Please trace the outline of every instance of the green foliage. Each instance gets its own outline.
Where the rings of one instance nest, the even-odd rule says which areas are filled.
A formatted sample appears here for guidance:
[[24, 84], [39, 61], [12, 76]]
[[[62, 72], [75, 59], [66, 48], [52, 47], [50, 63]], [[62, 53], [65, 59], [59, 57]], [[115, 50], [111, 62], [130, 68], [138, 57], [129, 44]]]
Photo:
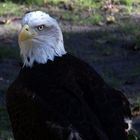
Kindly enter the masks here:
[[22, 12], [20, 12], [22, 7], [17, 4], [15, 4], [9, 1], [8, 1], [4, 3], [0, 3], [0, 16], [6, 15], [10, 15], [8, 14], [13, 15], [20, 15], [18, 14]]
[[31, 4], [43, 5], [45, 2], [45, 0], [6, 0], [6, 2], [20, 3], [24, 4], [22, 3]]
[[82, 7], [97, 7], [97, 3], [98, 4], [96, 1], [90, 0], [76, 0], [75, 3], [78, 3], [76, 4]]
[[[43, 5], [45, 3], [57, 4], [61, 2], [69, 3], [72, 1], [68, 0], [7, 0], [10, 1], [17, 3], [17, 2], [20, 3], [35, 4], [39, 5]], [[90, 0], [76, 0], [72, 2], [79, 4], [78, 5], [84, 6], [82, 5], [87, 6], [91, 6], [96, 4], [96, 1]]]
[[102, 16], [99, 14], [94, 14], [96, 15], [92, 15], [88, 17], [84, 18], [79, 18], [81, 19], [77, 22], [80, 24], [84, 24], [89, 25], [87, 24], [91, 25], [90, 24], [94, 25], [98, 25], [99, 24], [104, 20], [103, 16]]
[[131, 13], [132, 10], [133, 0], [120, 0], [121, 3], [126, 5], [127, 7], [128, 13]]
[[125, 5], [132, 6], [133, 2], [133, 0], [120, 0], [120, 3]]
[[44, 0], [46, 4], [47, 3], [52, 4], [52, 5], [56, 5], [56, 6], [62, 2], [67, 3], [69, 1], [67, 0]]
[[100, 14], [96, 14], [94, 15], [92, 21], [93, 19], [93, 24], [98, 24], [103, 20], [103, 16], [99, 15]]
[[33, 4], [42, 5], [45, 3], [45, 0], [25, 0], [25, 3], [29, 4]]
[[75, 13], [67, 12], [63, 14], [62, 19], [68, 21], [72, 22], [76, 24], [81, 25], [85, 24], [88, 25], [89, 24], [96, 25], [103, 21], [103, 16], [102, 16], [98, 14], [92, 15], [88, 17], [83, 18], [82, 16], [81, 18], [81, 15]]

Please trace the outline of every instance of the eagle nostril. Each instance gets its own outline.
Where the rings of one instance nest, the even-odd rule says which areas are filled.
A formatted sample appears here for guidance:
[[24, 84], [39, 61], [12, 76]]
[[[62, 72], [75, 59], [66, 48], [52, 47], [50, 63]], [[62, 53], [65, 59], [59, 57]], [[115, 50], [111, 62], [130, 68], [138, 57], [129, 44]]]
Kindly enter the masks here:
[[29, 29], [27, 28], [24, 30], [29, 31]]

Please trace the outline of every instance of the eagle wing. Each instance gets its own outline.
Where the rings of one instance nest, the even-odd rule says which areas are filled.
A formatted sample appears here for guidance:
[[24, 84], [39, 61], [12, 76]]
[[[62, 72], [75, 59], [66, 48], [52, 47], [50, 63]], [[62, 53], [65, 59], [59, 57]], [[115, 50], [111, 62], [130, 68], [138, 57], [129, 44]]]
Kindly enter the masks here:
[[76, 60], [75, 66], [77, 71], [78, 72], [76, 72], [78, 76], [76, 76], [77, 83], [78, 83], [80, 88], [83, 92], [84, 93], [83, 96], [84, 99], [91, 109], [97, 116], [100, 121], [100, 122], [103, 127], [103, 129], [109, 138], [109, 139], [114, 140], [128, 140], [126, 130], [128, 128], [128, 124], [125, 121], [125, 119], [131, 119], [131, 115], [130, 106], [129, 102], [123, 93], [120, 91], [110, 87], [109, 85], [104, 82], [104, 81], [100, 76], [92, 67], [80, 60]]
[[[83, 98], [80, 98], [70, 89], [66, 87], [62, 90], [56, 90], [59, 92], [52, 92], [48, 99], [44, 99], [40, 97], [34, 92], [28, 89], [17, 83], [13, 83], [10, 87], [7, 93], [7, 107], [11, 122], [14, 136], [16, 140], [43, 140], [47, 139], [52, 140], [91, 140], [94, 138], [97, 140], [108, 140], [107, 136], [103, 131], [99, 121], [96, 115], [90, 110], [85, 101], [83, 104]], [[56, 95], [59, 94], [59, 97]], [[66, 93], [68, 93], [66, 97]], [[57, 98], [54, 97], [57, 96]], [[51, 100], [51, 102], [48, 101]]]
[[[44, 129], [44, 126], [42, 121], [43, 121], [40, 117], [40, 112], [41, 112], [38, 101], [36, 99], [33, 93], [27, 89], [25, 88], [20, 87], [22, 86], [17, 87], [13, 84], [8, 90], [6, 100], [7, 107], [9, 115], [11, 122], [13, 132], [15, 139], [16, 140], [22, 140], [33, 139], [37, 140], [45, 138], [43, 131], [42, 132], [40, 131], [40, 135], [38, 135], [38, 130], [35, 128], [38, 128], [39, 126], [40, 130], [45, 130]], [[33, 137], [34, 136], [36, 137]]]

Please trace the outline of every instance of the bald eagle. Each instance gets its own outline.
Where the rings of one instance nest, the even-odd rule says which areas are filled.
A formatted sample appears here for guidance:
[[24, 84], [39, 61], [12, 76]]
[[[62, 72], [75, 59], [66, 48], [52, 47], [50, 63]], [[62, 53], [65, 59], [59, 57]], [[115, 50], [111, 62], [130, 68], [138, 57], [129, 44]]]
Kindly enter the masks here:
[[23, 65], [15, 81], [11, 85], [8, 90], [6, 98], [7, 109], [10, 117], [13, 132], [15, 140], [127, 140], [127, 129], [129, 129], [129, 124], [124, 120], [129, 120], [131, 117], [130, 106], [126, 97], [119, 91], [112, 88], [107, 84], [104, 81], [93, 68], [91, 68], [88, 64], [66, 52], [63, 42], [63, 38], [61, 30], [56, 20], [44, 12], [40, 11], [34, 11], [24, 15], [22, 22], [22, 28], [19, 33], [18, 40], [20, 48], [20, 52], [23, 59]]

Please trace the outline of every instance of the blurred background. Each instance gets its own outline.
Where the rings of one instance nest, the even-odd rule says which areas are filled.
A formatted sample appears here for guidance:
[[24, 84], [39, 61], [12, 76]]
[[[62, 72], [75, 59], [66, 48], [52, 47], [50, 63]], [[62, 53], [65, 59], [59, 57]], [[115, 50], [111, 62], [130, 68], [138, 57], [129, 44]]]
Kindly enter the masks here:
[[130, 102], [133, 115], [134, 130], [130, 132], [129, 139], [132, 140], [140, 140], [139, 136], [140, 134], [140, 1], [138, 0], [0, 0], [0, 140], [14, 140], [12, 135], [11, 128], [5, 105], [5, 95], [8, 87], [15, 78], [19, 71], [21, 62], [17, 38], [17, 34], [21, 27], [20, 22], [21, 18], [26, 12], [34, 10], [42, 10], [48, 13], [55, 18], [56, 18], [60, 25], [63, 32], [65, 45], [66, 50], [76, 56], [85, 61], [95, 68], [98, 73], [102, 76], [107, 83], [117, 89], [121, 90], [126, 95]]

